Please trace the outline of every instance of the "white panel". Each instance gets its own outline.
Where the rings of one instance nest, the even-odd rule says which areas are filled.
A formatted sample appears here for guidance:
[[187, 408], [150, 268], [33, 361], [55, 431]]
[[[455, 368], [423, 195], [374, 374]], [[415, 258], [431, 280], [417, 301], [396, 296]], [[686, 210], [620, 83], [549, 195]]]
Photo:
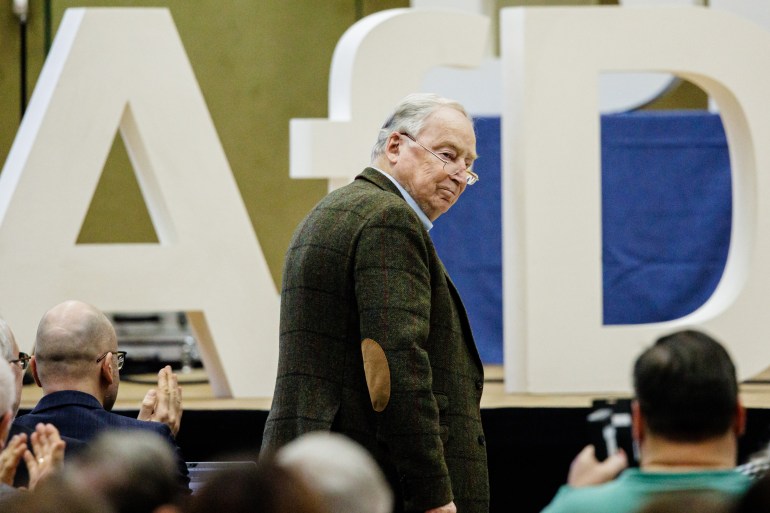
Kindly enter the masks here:
[[[576, 8], [505, 8], [501, 23], [504, 90], [503, 137], [503, 220], [506, 389], [539, 392], [601, 392], [629, 390], [630, 364], [642, 348], [663, 332], [684, 325], [699, 325], [729, 345], [743, 379], [764, 369], [770, 361], [770, 328], [764, 306], [770, 294], [770, 214], [768, 210], [770, 157], [768, 145], [754, 142], [770, 140], [770, 113], [767, 108], [767, 92], [770, 88], [770, 34], [754, 24], [727, 13], [696, 7], [653, 7], [641, 9], [580, 7]], [[718, 102], [730, 147], [733, 193], [733, 220], [731, 244], [723, 278], [710, 300], [690, 316], [665, 324], [604, 327], [602, 321], [600, 138], [596, 77], [604, 70], [670, 72], [694, 82]], [[569, 94], [564, 94], [564, 84], [569, 84]]]
[[329, 186], [333, 188], [350, 181], [370, 163], [370, 151], [376, 140], [377, 130], [395, 105], [407, 94], [420, 90], [422, 78], [426, 71], [436, 66], [445, 65], [471, 67], [480, 65], [490, 21], [484, 16], [455, 10], [395, 9], [379, 12], [360, 20], [345, 33], [337, 44], [332, 63], [329, 92], [329, 119], [292, 119], [290, 125], [290, 175], [294, 178], [333, 178]]

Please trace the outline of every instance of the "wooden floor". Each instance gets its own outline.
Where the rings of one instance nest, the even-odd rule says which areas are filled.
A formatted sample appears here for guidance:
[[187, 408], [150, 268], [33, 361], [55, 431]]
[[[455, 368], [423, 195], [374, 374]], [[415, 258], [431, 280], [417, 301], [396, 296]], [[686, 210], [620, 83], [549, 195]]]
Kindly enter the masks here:
[[[544, 408], [589, 407], [596, 396], [583, 394], [546, 395], [528, 394], [506, 394], [504, 390], [502, 366], [487, 366], [485, 370], [486, 382], [481, 408]], [[215, 398], [206, 380], [205, 370], [195, 370], [188, 374], [180, 374], [179, 378], [183, 388], [183, 404], [185, 410], [268, 410], [270, 406], [270, 398], [226, 399]], [[121, 383], [118, 400], [115, 406], [115, 410], [137, 410], [146, 391], [151, 388], [155, 375], [149, 374], [124, 378]], [[746, 408], [770, 409], [770, 368], [741, 386], [741, 395]], [[21, 409], [31, 409], [43, 394], [41, 390], [33, 384], [23, 387]]]

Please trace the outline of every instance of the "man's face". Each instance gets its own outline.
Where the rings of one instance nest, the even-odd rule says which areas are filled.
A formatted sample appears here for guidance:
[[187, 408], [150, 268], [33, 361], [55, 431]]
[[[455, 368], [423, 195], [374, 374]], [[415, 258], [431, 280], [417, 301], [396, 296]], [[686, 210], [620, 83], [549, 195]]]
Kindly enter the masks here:
[[465, 189], [466, 185], [465, 179], [459, 175], [449, 176], [442, 162], [436, 155], [449, 162], [451, 166], [469, 167], [476, 158], [476, 139], [472, 124], [461, 112], [449, 107], [442, 107], [427, 118], [420, 133], [413, 134], [418, 144], [402, 135], [396, 148], [392, 143], [389, 148], [394, 150], [390, 155], [395, 161], [392, 166], [392, 174], [414, 199], [430, 220], [434, 221], [454, 204]]

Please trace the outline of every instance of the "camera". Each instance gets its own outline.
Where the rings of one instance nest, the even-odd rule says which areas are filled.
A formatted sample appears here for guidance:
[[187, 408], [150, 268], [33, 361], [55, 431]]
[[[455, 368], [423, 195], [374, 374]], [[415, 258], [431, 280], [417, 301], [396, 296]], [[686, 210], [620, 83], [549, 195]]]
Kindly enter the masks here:
[[610, 455], [621, 449], [627, 454], [629, 466], [638, 466], [638, 449], [633, 439], [632, 432], [631, 399], [601, 399], [592, 401], [591, 411], [588, 415], [587, 419], [590, 442], [594, 447], [596, 458], [600, 461], [604, 460]]

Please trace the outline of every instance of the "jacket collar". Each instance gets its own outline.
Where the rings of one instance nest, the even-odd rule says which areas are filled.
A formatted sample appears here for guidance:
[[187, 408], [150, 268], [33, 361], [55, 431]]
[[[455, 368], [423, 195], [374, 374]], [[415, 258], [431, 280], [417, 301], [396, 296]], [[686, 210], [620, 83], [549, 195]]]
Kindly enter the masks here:
[[394, 192], [404, 199], [409, 206], [415, 213], [426, 231], [430, 231], [433, 227], [433, 223], [422, 210], [415, 200], [402, 186], [396, 182], [394, 178], [379, 169], [368, 167], [356, 179], [362, 179], [374, 184], [382, 189], [390, 192]]
[[368, 167], [354, 179], [358, 180], [360, 179], [372, 183], [381, 189], [394, 193], [403, 198], [403, 196], [397, 187], [381, 172], [371, 167]]
[[65, 406], [76, 405], [94, 409], [103, 409], [102, 404], [93, 396], [83, 392], [71, 390], [65, 390], [44, 395], [33, 409], [31, 413], [39, 413], [51, 409], [59, 408]]

